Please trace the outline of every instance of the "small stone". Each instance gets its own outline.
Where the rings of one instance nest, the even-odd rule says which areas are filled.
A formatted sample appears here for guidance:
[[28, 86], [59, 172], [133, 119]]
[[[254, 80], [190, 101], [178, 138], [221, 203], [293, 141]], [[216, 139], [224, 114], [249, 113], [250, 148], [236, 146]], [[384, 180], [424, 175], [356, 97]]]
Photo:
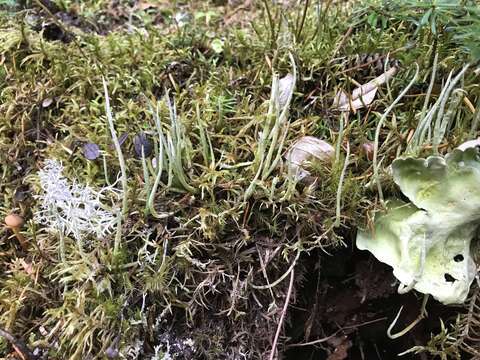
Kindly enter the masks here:
[[100, 155], [100, 149], [98, 145], [94, 143], [85, 143], [83, 147], [83, 151], [84, 157], [88, 160], [93, 160], [97, 159]]

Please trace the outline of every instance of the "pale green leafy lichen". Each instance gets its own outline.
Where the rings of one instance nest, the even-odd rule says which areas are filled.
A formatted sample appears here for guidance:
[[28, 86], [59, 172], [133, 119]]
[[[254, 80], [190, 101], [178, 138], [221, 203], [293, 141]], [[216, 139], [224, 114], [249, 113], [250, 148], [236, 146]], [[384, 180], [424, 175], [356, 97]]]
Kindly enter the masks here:
[[395, 160], [392, 165], [393, 176], [396, 183], [412, 203], [407, 203], [397, 200], [388, 201], [386, 212], [376, 215], [374, 231], [360, 231], [357, 236], [357, 247], [373, 253], [377, 259], [392, 266], [395, 277], [408, 289], [413, 288], [420, 292], [433, 295], [436, 299], [446, 304], [464, 302], [476, 273], [476, 267], [470, 252], [470, 243], [476, 235], [480, 222], [480, 156], [478, 148], [471, 148], [464, 151], [456, 150], [444, 157], [432, 156], [426, 159], [407, 158]]

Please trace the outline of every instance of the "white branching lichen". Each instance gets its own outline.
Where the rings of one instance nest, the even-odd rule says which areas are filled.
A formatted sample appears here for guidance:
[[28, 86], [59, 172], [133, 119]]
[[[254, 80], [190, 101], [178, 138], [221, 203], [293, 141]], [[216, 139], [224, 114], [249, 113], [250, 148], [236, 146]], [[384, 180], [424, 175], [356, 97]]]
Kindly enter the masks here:
[[71, 182], [63, 176], [63, 166], [58, 160], [47, 160], [43, 169], [38, 174], [43, 193], [37, 197], [40, 201], [40, 207], [36, 213], [35, 216], [37, 222], [46, 226], [50, 229], [57, 231], [64, 235], [80, 240], [89, 235], [94, 235], [98, 238], [103, 238], [112, 232], [116, 224], [116, 215], [112, 212], [107, 210], [101, 201], [106, 196], [102, 195], [107, 192], [117, 193], [113, 187], [102, 188], [100, 191], [96, 191], [89, 187], [77, 183], [73, 181]]

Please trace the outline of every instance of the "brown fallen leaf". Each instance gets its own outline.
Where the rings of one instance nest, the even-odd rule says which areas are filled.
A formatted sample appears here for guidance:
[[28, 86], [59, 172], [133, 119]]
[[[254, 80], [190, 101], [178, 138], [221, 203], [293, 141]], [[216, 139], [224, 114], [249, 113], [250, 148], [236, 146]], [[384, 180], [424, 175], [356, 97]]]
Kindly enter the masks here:
[[351, 95], [349, 95], [342, 90], [338, 91], [334, 99], [333, 107], [341, 111], [350, 112], [356, 112], [356, 110], [360, 109], [372, 103], [374, 99], [379, 86], [385, 83], [395, 75], [399, 67], [394, 66], [384, 73], [369, 82], [354, 89]]
[[469, 148], [473, 147], [477, 147], [480, 146], [480, 138], [476, 138], [478, 139], [469, 140], [463, 143], [456, 148], [463, 151], [464, 151]]
[[287, 103], [289, 98], [292, 96], [295, 85], [295, 79], [293, 75], [289, 73], [284, 77], [279, 80], [279, 101], [280, 109], [282, 110], [285, 106]]
[[151, 8], [158, 8], [167, 6], [165, 1], [159, 1], [151, 0], [149, 1], [145, 0], [141, 0], [136, 4], [136, 8], [143, 11]]
[[328, 355], [327, 360], [343, 360], [348, 358], [348, 350], [352, 347], [353, 343], [349, 340], [347, 336], [341, 336], [339, 337], [335, 337], [329, 340], [328, 343], [334, 346], [335, 346], [335, 350], [330, 354]]
[[330, 162], [334, 158], [335, 150], [332, 145], [318, 138], [310, 136], [303, 136], [294, 143], [287, 151], [285, 155], [285, 162], [290, 173], [298, 180], [305, 179], [307, 183], [315, 180], [309, 178], [310, 174], [307, 168], [309, 163], [313, 163]]
[[33, 264], [29, 263], [28, 263], [23, 259], [20, 260], [20, 261], [23, 268], [26, 273], [34, 280], [35, 280], [35, 272], [36, 272], [34, 267]]
[[42, 107], [45, 108], [49, 107], [53, 102], [53, 99], [49, 97], [45, 98], [42, 102]]

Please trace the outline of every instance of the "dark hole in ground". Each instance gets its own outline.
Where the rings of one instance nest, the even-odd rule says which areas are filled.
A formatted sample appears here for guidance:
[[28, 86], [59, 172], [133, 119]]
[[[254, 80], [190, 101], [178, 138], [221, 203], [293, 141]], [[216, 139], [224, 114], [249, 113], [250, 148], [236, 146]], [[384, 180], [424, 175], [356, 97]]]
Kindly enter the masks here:
[[66, 32], [56, 24], [55, 23], [51, 23], [46, 25], [43, 27], [43, 35], [46, 40], [53, 41], [61, 41], [65, 43], [70, 43], [73, 39], [73, 35], [69, 33]]
[[[295, 346], [287, 348], [285, 359], [290, 360], [304, 359], [327, 360], [358, 359], [395, 359], [398, 354], [415, 346], [426, 345], [431, 335], [440, 333], [440, 318], [445, 322], [454, 321], [459, 309], [445, 306], [430, 298], [427, 305], [428, 316], [409, 332], [405, 335], [393, 340], [387, 337], [387, 330], [402, 305], [403, 310], [392, 332], [394, 334], [401, 331], [419, 315], [423, 295], [414, 291], [401, 296], [397, 292], [398, 284], [393, 276], [391, 268], [379, 262], [367, 252], [349, 248], [345, 248], [334, 252], [332, 256], [326, 256], [324, 252], [319, 251], [302, 260], [304, 281], [297, 294], [297, 303], [290, 308], [291, 319], [286, 335], [291, 339], [287, 344], [296, 344], [312, 342], [324, 338], [322, 342], [306, 346]], [[406, 355], [408, 359], [420, 359], [420, 355]]]

